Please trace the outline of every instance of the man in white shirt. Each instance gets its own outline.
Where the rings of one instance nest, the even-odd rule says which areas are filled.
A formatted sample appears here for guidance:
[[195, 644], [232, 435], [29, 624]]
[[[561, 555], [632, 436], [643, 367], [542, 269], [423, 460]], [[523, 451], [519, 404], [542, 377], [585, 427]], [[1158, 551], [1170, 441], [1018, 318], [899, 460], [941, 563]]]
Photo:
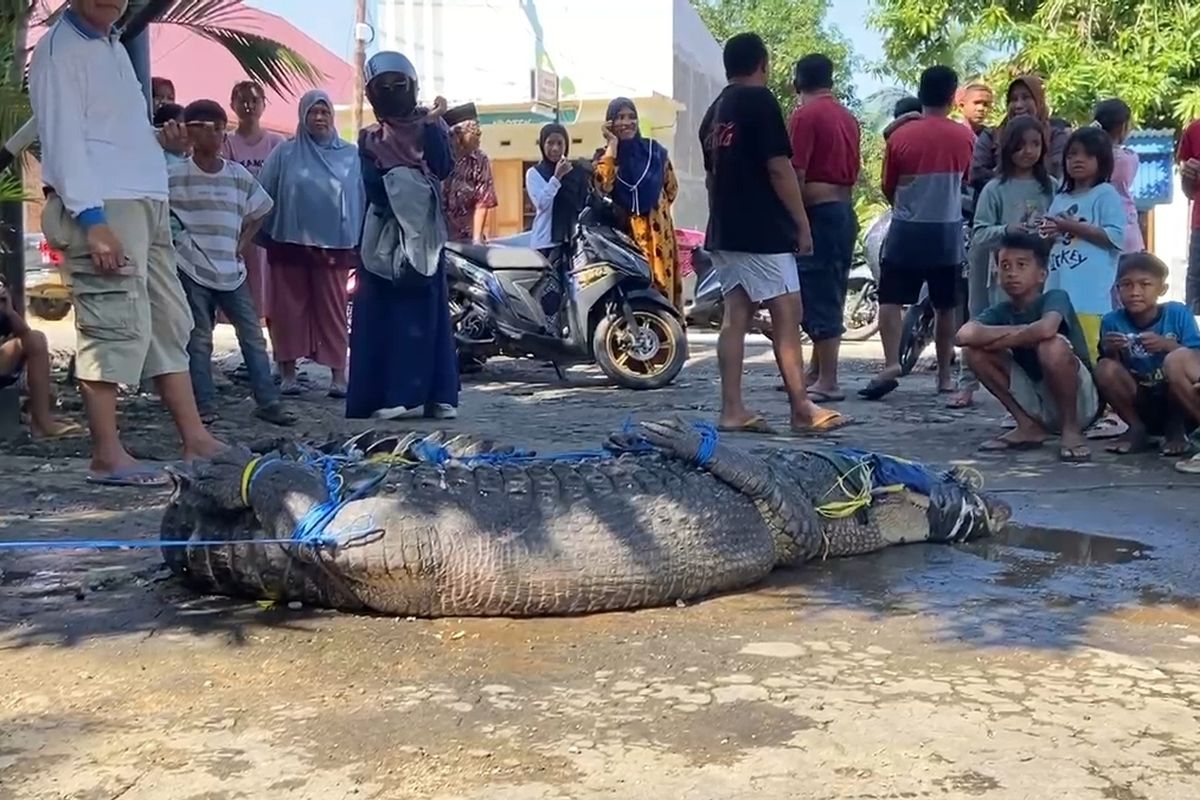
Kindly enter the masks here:
[[44, 183], [52, 189], [41, 220], [47, 241], [65, 254], [64, 267], [74, 302], [77, 333], [77, 373], [88, 417], [93, 451], [89, 482], [140, 487], [167, 485], [164, 473], [140, 464], [121, 445], [117, 425], [117, 388], [152, 378], [181, 435], [185, 460], [215, 455], [225, 446], [209, 434], [198, 415], [189, 377], [186, 347], [192, 326], [192, 316], [176, 271], [169, 226], [167, 172], [162, 149], [183, 150], [187, 133], [173, 122], [165, 126], [160, 140], [149, 120], [144, 95], [128, 56], [113, 30], [129, 0], [70, 0], [70, 7], [36, 46], [30, 62], [30, 96], [41, 142]]

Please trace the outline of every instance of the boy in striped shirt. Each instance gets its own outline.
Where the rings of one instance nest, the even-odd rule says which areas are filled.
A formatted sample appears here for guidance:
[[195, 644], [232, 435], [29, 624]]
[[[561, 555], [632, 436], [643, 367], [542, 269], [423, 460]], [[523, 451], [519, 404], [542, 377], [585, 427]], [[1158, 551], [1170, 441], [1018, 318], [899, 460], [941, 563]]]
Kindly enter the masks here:
[[240, 256], [273, 207], [273, 200], [243, 166], [220, 157], [228, 119], [223, 108], [213, 100], [198, 100], [184, 108], [184, 120], [192, 147], [192, 158], [168, 166], [170, 211], [174, 222], [177, 266], [195, 320], [188, 346], [191, 382], [202, 417], [213, 420], [216, 391], [212, 375], [213, 330], [218, 310], [233, 324], [247, 369], [256, 406], [256, 417], [277, 425], [293, 425], [297, 418], [282, 407], [272, 375], [265, 340], [246, 278], [247, 270]]

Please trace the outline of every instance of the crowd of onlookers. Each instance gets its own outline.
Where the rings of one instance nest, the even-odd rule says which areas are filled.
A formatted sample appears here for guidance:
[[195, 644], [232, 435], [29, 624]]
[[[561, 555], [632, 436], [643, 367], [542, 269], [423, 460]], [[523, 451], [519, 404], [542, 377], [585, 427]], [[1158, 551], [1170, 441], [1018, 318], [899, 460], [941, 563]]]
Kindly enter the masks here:
[[[1189, 266], [1188, 304], [1164, 302], [1168, 267], [1147, 251], [1131, 191], [1139, 160], [1124, 144], [1131, 130], [1131, 109], [1116, 97], [1096, 104], [1093, 124], [1075, 130], [1051, 116], [1040, 78], [1020, 75], [1006, 86], [1004, 115], [989, 127], [994, 97], [991, 88], [977, 81], [960, 88], [959, 76], [949, 67], [933, 66], [922, 72], [917, 98], [903, 100], [887, 130], [881, 189], [891, 207], [891, 223], [883, 243], [878, 293], [885, 366], [858, 394], [879, 401], [899, 387], [902, 310], [926, 292], [936, 316], [937, 389], [953, 408], [968, 408], [980, 383], [1013, 415], [1014, 428], [981, 445], [987, 451], [1039, 448], [1058, 434], [1060, 460], [1077, 463], [1092, 458], [1086, 431], [1099, 423], [1107, 407], [1128, 429], [1107, 449], [1120, 454], [1142, 451], [1160, 437], [1163, 456], [1181, 457], [1192, 453], [1191, 435], [1200, 421], [1200, 337], [1195, 320], [1200, 255]], [[718, 347], [722, 386], [722, 429], [769, 432], [772, 426], [742, 403], [741, 382], [745, 334], [756, 307], [765, 305], [773, 317], [775, 355], [791, 402], [791, 428], [797, 432], [830, 431], [852, 421], [826, 406], [844, 399], [835, 371], [841, 314], [855, 233], [849, 198], [859, 174], [861, 140], [858, 125], [833, 94], [833, 63], [821, 54], [808, 55], [794, 66], [798, 103], [786, 130], [779, 105], [766, 85], [771, 58], [760, 37], [747, 33], [730, 38], [723, 51], [729, 84], [709, 109], [700, 130], [710, 191], [709, 247], [726, 295], [726, 315]], [[1191, 198], [1200, 172], [1200, 126], [1185, 131], [1179, 154], [1185, 190]], [[803, 372], [799, 327], [814, 339], [813, 364]], [[1200, 472], [1200, 457], [1176, 464], [1183, 471]], [[952, 372], [955, 345], [963, 352], [961, 374]], [[966, 321], [958, 312], [964, 283], [967, 296]]]
[[[132, 65], [112, 32], [114, 8], [94, 0], [74, 0], [31, 57], [30, 82], [48, 194], [42, 231], [65, 254], [78, 331], [77, 369], [92, 439], [92, 481], [121, 485], [159, 485], [165, 476], [136, 462], [122, 447], [117, 427], [117, 386], [151, 380], [178, 425], [186, 458], [210, 456], [224, 447], [205, 427], [217, 416], [212, 368], [214, 323], [223, 318], [236, 330], [258, 417], [283, 426], [297, 421], [280, 398], [302, 392], [296, 362], [307, 358], [331, 370], [330, 396], [344, 399], [351, 418], [455, 417], [460, 382], [440, 247], [449, 240], [484, 242], [498, 198], [476, 120], [448, 125], [446, 101], [418, 105], [418, 73], [401, 53], [379, 52], [366, 66], [366, 95], [377, 121], [348, 143], [338, 134], [331, 98], [317, 89], [300, 98], [295, 134], [289, 139], [262, 128], [266, 94], [253, 80], [233, 86], [228, 105], [203, 97], [178, 105], [170, 81], [154, 79], [152, 125]], [[967, 408], [980, 384], [1010, 411], [1016, 427], [982, 445], [989, 450], [1027, 450], [1059, 434], [1061, 460], [1077, 463], [1091, 458], [1086, 432], [1109, 408], [1128, 428], [1110, 450], [1135, 453], [1160, 436], [1163, 454], [1183, 457], [1200, 416], [1200, 338], [1190, 306], [1162, 302], [1167, 268], [1145, 249], [1131, 190], [1138, 158], [1122, 144], [1132, 128], [1130, 109], [1117, 98], [1096, 105], [1094, 124], [1076, 130], [1051, 116], [1040, 79], [1026, 74], [1008, 83], [1001, 121], [992, 126], [992, 89], [938, 65], [923, 72], [917, 97], [902, 102], [888, 130], [881, 188], [892, 208], [879, 279], [880, 329], [887, 363], [859, 395], [879, 401], [898, 387], [902, 309], [926, 292], [936, 315], [937, 389], [952, 407]], [[776, 359], [791, 406], [790, 428], [801, 433], [834, 431], [852, 420], [828, 406], [845, 399], [838, 373], [843, 306], [858, 229], [851, 196], [862, 169], [860, 124], [835, 96], [832, 61], [814, 53], [795, 64], [796, 108], [787, 122], [767, 83], [770, 55], [759, 36], [742, 33], [724, 45], [728, 84], [708, 110], [699, 129], [711, 206], [706, 242], [726, 298], [719, 348], [723, 431], [766, 432], [773, 428], [742, 401], [745, 332], [760, 305], [772, 314]], [[646, 255], [654, 284], [677, 309], [682, 307], [682, 273], [671, 209], [678, 187], [667, 150], [644, 134], [634, 102], [618, 97], [607, 109], [603, 146], [588, 160], [570, 160], [567, 129], [547, 124], [538, 140], [542, 157], [526, 174], [526, 191], [535, 210], [530, 245], [549, 254], [569, 240], [577, 215], [595, 191], [609, 197], [625, 229]], [[33, 433], [50, 438], [78, 430], [51, 415], [46, 346], [0, 296], [0, 375], [13, 376], [28, 362]], [[1191, 127], [1179, 147], [1186, 192], [1200, 179], [1200, 127]], [[1200, 256], [1194, 236], [1187, 298], [1196, 303]], [[352, 325], [346, 317], [350, 272], [358, 279]], [[801, 330], [814, 342], [808, 370], [804, 369]], [[960, 373], [952, 371], [955, 344], [962, 350]], [[1200, 472], [1197, 459], [1179, 467]]]

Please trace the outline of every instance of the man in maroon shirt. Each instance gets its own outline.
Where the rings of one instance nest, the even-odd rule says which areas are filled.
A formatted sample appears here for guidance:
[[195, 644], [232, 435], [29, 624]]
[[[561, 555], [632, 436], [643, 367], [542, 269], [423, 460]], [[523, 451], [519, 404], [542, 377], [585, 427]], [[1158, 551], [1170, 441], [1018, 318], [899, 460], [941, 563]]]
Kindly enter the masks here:
[[797, 258], [804, 314], [802, 327], [814, 343], [808, 391], [817, 403], [845, 399], [838, 380], [838, 356], [843, 332], [843, 312], [848, 280], [858, 229], [852, 202], [852, 190], [859, 176], [861, 162], [859, 121], [833, 96], [833, 63], [826, 55], [811, 53], [795, 64], [794, 85], [799, 101], [790, 121], [789, 129], [793, 155], [792, 162], [800, 184], [813, 236], [813, 254]]

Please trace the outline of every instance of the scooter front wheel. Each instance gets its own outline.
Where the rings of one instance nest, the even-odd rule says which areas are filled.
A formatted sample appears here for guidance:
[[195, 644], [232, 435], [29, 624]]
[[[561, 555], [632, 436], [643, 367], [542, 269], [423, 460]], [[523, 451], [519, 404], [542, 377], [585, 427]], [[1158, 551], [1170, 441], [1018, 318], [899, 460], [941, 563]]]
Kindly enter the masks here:
[[686, 336], [677, 318], [668, 311], [651, 304], [633, 303], [632, 307], [633, 331], [619, 311], [609, 314], [600, 321], [593, 334], [593, 346], [596, 362], [604, 373], [620, 387], [637, 390], [659, 389], [672, 382], [682, 369], [687, 357]]

